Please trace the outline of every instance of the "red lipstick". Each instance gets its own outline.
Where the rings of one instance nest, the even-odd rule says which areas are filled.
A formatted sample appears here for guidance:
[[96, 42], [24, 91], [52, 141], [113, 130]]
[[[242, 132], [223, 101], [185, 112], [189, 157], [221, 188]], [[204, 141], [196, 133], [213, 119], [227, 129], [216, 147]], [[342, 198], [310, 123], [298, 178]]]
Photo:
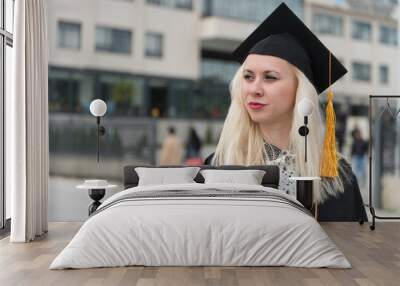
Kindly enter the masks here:
[[268, 104], [264, 104], [257, 102], [249, 102], [248, 105], [251, 109], [256, 110], [258, 110], [262, 108]]

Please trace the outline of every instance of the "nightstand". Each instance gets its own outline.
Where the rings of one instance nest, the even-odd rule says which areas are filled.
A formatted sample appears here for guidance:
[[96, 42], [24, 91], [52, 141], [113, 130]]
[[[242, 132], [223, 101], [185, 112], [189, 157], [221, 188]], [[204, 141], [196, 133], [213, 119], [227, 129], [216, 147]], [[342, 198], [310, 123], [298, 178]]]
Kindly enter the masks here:
[[107, 188], [108, 189], [109, 189], [117, 187], [116, 185], [112, 185], [108, 184], [107, 180], [85, 180], [84, 184], [83, 184], [76, 186], [76, 188], [81, 189], [87, 189], [88, 191], [89, 196], [93, 201], [93, 202], [88, 208], [88, 212], [89, 216], [94, 212], [97, 210], [97, 209], [101, 204], [100, 200], [104, 197]]
[[296, 199], [306, 208], [311, 212], [314, 213], [315, 218], [317, 219], [317, 207], [313, 208], [313, 184], [315, 180], [319, 180], [322, 178], [318, 177], [291, 177], [290, 180], [292, 180], [296, 181]]

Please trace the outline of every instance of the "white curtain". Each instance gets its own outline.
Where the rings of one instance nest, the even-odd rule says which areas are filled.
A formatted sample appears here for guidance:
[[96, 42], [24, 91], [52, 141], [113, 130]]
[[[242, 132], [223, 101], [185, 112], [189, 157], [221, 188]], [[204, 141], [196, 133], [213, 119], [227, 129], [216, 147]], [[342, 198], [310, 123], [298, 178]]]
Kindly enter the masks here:
[[19, 0], [15, 2], [14, 47], [14, 66], [12, 78], [12, 90], [11, 97], [6, 98], [6, 185], [11, 191], [11, 231], [10, 242], [27, 242], [32, 240], [46, 232], [48, 228], [47, 215], [48, 168], [48, 158], [49, 154], [48, 145], [48, 54], [46, 0]]

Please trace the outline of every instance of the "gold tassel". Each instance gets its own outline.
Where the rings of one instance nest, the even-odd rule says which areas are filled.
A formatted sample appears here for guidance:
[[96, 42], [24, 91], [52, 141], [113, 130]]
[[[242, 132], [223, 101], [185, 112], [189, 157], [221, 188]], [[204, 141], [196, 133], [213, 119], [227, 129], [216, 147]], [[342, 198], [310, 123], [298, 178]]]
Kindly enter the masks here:
[[334, 95], [331, 86], [331, 54], [329, 54], [329, 83], [330, 85], [329, 90], [327, 93], [327, 98], [328, 98], [326, 110], [326, 126], [322, 158], [320, 175], [323, 177], [328, 177], [332, 178], [338, 176], [338, 164], [336, 147], [335, 126], [335, 114], [333, 104], [333, 99]]
[[328, 101], [326, 109], [326, 128], [324, 142], [322, 157], [321, 172], [322, 177], [338, 177], [337, 162], [336, 142], [335, 133], [335, 114], [333, 106], [333, 93], [330, 89], [327, 94], [328, 98]]

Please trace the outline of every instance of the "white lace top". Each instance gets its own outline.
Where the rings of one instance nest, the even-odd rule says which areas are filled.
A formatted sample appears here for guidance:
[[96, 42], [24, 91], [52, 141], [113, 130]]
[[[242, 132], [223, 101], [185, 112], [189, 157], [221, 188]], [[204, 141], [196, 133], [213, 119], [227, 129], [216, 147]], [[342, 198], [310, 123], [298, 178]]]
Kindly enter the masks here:
[[286, 150], [282, 150], [275, 146], [271, 144], [264, 144], [265, 152], [265, 156], [268, 156], [268, 164], [275, 165], [279, 166], [280, 172], [280, 176], [279, 185], [278, 189], [283, 191], [288, 194], [295, 197], [296, 195], [296, 182], [289, 180], [290, 177], [294, 177], [298, 176], [295, 170], [295, 155], [291, 154]]

